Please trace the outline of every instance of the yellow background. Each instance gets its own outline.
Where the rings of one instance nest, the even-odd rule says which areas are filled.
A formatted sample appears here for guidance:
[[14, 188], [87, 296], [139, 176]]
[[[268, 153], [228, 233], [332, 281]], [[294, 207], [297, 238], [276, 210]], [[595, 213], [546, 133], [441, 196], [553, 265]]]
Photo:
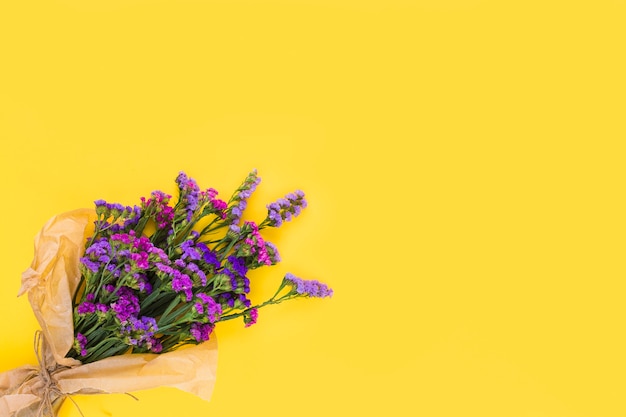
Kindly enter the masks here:
[[[301, 217], [266, 236], [278, 244], [284, 262], [253, 274], [255, 301], [269, 295], [284, 272], [325, 280], [336, 290], [333, 300], [302, 300], [262, 310], [257, 325], [245, 330], [240, 322], [222, 324], [217, 331], [220, 345], [218, 379], [211, 403], [170, 388], [138, 392], [139, 403], [124, 395], [75, 397], [86, 416], [206, 415], [345, 416], [613, 417], [626, 415], [626, 339], [624, 335], [626, 222], [625, 191], [626, 3], [622, 0], [555, 1], [427, 0], [205, 0], [4, 0], [0, 5], [0, 222], [2, 267], [0, 301], [0, 371], [35, 362], [31, 340], [37, 327], [26, 298], [16, 299], [21, 273], [31, 263], [33, 235], [56, 213], [87, 206], [99, 198], [131, 205], [156, 188], [172, 192], [178, 170], [185, 170], [204, 187], [214, 186], [226, 197], [255, 166], [263, 179], [247, 217], [261, 220], [265, 204], [299, 187], [306, 191], [311, 205]], [[68, 401], [60, 416], [79, 416]]]

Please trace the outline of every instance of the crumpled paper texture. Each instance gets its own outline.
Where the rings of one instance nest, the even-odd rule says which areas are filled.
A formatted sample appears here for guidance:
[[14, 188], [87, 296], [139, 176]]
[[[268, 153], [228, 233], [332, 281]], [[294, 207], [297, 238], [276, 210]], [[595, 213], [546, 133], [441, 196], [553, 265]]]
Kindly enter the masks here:
[[[72, 311], [72, 297], [80, 280], [79, 259], [82, 255], [87, 237], [93, 233], [93, 223], [96, 218], [95, 210], [81, 209], [59, 215], [51, 219], [35, 238], [35, 254], [32, 264], [22, 275], [22, 285], [19, 296], [27, 292], [34, 313], [41, 327], [47, 346], [40, 354], [45, 356], [43, 362], [56, 365], [51, 377], [62, 395], [104, 393], [122, 393], [164, 386], [179, 388], [208, 401], [212, 393], [215, 382], [217, 363], [217, 344], [214, 334], [211, 340], [199, 345], [161, 354], [130, 354], [111, 357], [93, 363], [82, 365], [79, 361], [64, 357], [74, 342]], [[44, 385], [37, 366], [26, 366], [0, 374], [0, 417], [28, 417], [39, 415]]]

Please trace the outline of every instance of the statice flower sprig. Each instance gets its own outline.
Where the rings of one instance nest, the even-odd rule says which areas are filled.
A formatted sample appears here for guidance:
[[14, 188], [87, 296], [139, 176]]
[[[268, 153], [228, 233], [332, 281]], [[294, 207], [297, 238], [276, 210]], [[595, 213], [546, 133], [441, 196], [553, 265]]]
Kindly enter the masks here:
[[172, 196], [156, 190], [134, 207], [99, 200], [95, 202], [97, 218], [93, 236], [88, 239], [84, 253], [80, 260], [81, 280], [74, 297], [74, 345], [68, 356], [86, 363], [125, 353], [165, 353], [187, 344], [197, 344], [208, 340], [218, 322], [241, 317], [246, 328], [257, 322], [259, 308], [300, 297], [330, 297], [333, 291], [320, 282], [303, 280], [291, 274], [285, 276], [273, 297], [255, 306], [248, 297], [251, 289], [249, 271], [260, 267], [274, 265], [280, 261], [279, 249], [260, 234], [265, 227], [277, 227], [297, 216], [306, 205], [303, 191], [297, 191], [269, 205], [267, 217], [260, 223], [241, 219], [248, 200], [261, 181], [254, 169], [226, 203], [217, 197], [219, 192], [212, 188], [201, 190], [196, 181], [182, 172], [177, 176], [178, 200], [172, 204]]
[[268, 205], [267, 204], [268, 214], [265, 220], [261, 223], [261, 227], [267, 226], [276, 227], [281, 226], [284, 221], [289, 221], [298, 216], [303, 209], [307, 207], [307, 202], [303, 191], [299, 190], [288, 194], [286, 196]]
[[247, 328], [252, 324], [256, 323], [258, 316], [258, 309], [268, 305], [280, 303], [292, 299], [305, 297], [312, 298], [319, 298], [332, 297], [334, 291], [325, 284], [316, 280], [306, 280], [296, 276], [291, 273], [287, 273], [284, 277], [279, 287], [275, 293], [271, 298], [260, 304], [248, 308], [240, 312], [235, 313], [223, 316], [222, 321], [236, 318], [242, 316]]

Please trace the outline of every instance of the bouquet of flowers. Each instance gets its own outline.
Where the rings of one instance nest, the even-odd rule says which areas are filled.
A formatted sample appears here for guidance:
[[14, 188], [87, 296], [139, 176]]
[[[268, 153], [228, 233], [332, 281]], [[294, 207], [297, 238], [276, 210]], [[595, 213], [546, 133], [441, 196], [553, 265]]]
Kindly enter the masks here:
[[174, 386], [209, 400], [215, 379], [217, 345], [212, 334], [217, 322], [241, 318], [246, 327], [256, 324], [260, 307], [300, 297], [329, 297], [334, 292], [323, 283], [286, 274], [273, 296], [262, 303], [253, 305], [248, 297], [251, 283], [247, 277], [248, 271], [281, 261], [277, 248], [260, 234], [265, 227], [277, 227], [297, 216], [307, 205], [303, 192], [297, 191], [267, 206], [268, 213], [263, 222], [241, 221], [248, 200], [260, 181], [255, 170], [250, 173], [228, 202], [219, 199], [215, 189], [201, 190], [193, 179], [181, 172], [176, 179], [179, 195], [174, 205], [170, 195], [157, 190], [133, 207], [96, 200], [94, 210], [79, 210], [54, 217], [42, 230], [35, 240], [35, 257], [31, 266], [23, 275], [20, 295], [27, 292], [34, 312], [42, 328], [34, 338], [39, 367], [26, 366], [0, 375], [0, 416], [53, 416], [63, 400], [71, 394], [126, 392], [160, 386]]

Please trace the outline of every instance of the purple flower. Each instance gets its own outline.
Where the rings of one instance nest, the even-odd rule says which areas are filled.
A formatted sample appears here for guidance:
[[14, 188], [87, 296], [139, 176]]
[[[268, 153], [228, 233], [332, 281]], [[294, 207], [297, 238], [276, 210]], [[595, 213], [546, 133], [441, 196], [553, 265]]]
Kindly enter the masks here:
[[105, 200], [100, 199], [95, 201], [94, 201], [96, 213], [98, 216], [105, 215], [105, 218], [108, 217], [108, 213], [107, 204]]
[[232, 221], [235, 223], [238, 223], [243, 213], [243, 212], [239, 206], [233, 206], [230, 212]]
[[287, 273], [284, 278], [284, 280], [291, 284], [297, 294], [309, 297], [316, 297], [320, 298], [327, 297], [331, 297], [333, 294], [333, 290], [331, 289], [325, 284], [315, 280], [304, 280], [295, 276], [291, 273]]
[[129, 320], [123, 323], [120, 329], [120, 334], [124, 339], [126, 344], [158, 353], [162, 350], [161, 341], [154, 337], [158, 330], [158, 326], [155, 318], [144, 316], [139, 319], [136, 317], [130, 317]]
[[282, 198], [273, 203], [267, 205], [268, 213], [266, 220], [265, 220], [269, 226], [278, 227], [285, 221], [289, 221], [294, 217], [298, 216], [301, 212], [301, 210], [307, 206], [304, 193], [300, 190], [298, 190], [293, 193], [287, 194], [286, 198]]
[[226, 267], [222, 269], [221, 273], [229, 278], [230, 284], [230, 289], [235, 290], [238, 288], [238, 282], [237, 278], [233, 272], [228, 268], [226, 268]]
[[111, 247], [108, 239], [104, 238], [100, 238], [91, 244], [85, 251], [85, 255], [90, 255], [90, 258], [94, 259], [111, 254]]
[[176, 293], [184, 292], [188, 302], [193, 298], [192, 288], [193, 286], [193, 282], [189, 276], [175, 269], [173, 273], [173, 278], [171, 284], [173, 291], [178, 292]]
[[207, 278], [205, 273], [201, 270], [198, 270], [195, 274], [200, 280], [200, 282], [202, 286], [206, 286], [207, 282]]
[[96, 306], [94, 303], [87, 301], [84, 302], [78, 305], [77, 310], [78, 314], [81, 315], [92, 313], [96, 312]]
[[95, 262], [91, 260], [87, 257], [82, 257], [81, 259], [80, 257], [80, 262], [88, 269], [93, 272], [96, 273], [99, 271], [101, 263]]
[[153, 246], [149, 251], [150, 255], [150, 259], [156, 262], [157, 261], [166, 262], [164, 263], [169, 263], [169, 259], [166, 253], [161, 249], [157, 247]]
[[184, 242], [183, 242], [180, 247], [183, 252], [181, 259], [184, 259], [189, 258], [192, 260], [197, 260], [201, 259], [201, 255], [198, 250], [194, 245], [194, 241], [192, 240], [188, 240]]
[[281, 209], [278, 203], [272, 203], [267, 206], [268, 210], [268, 215], [267, 217], [269, 221], [269, 224], [275, 227], [278, 227], [282, 225], [283, 219], [281, 213]]
[[236, 224], [231, 224], [226, 234], [227, 237], [231, 239], [236, 239], [238, 238], [241, 231], [241, 228]]
[[145, 294], [150, 294], [152, 291], [152, 286], [148, 279], [146, 275], [142, 273], [135, 273], [131, 276], [134, 278], [133, 288], [138, 288], [140, 292], [147, 293]]
[[256, 189], [261, 180], [257, 175], [257, 171], [255, 168], [245, 179], [231, 199], [232, 203], [228, 209], [226, 215], [230, 223], [235, 225], [239, 223], [244, 210], [247, 206], [247, 200]]
[[195, 322], [190, 326], [190, 333], [193, 338], [198, 342], [203, 342], [208, 340], [212, 331], [214, 326], [210, 323], [206, 324]]
[[219, 318], [222, 312], [221, 305], [216, 302], [213, 298], [203, 293], [198, 293], [196, 296], [198, 301], [195, 305], [197, 312], [202, 315], [206, 312], [206, 316], [210, 322], [216, 322]]
[[234, 307], [235, 301], [232, 293], [228, 292], [226, 292], [219, 295], [219, 300], [221, 304], [225, 304], [229, 307]]
[[134, 317], [129, 318], [129, 320], [123, 323], [121, 327], [121, 331], [128, 334], [133, 333], [141, 333], [142, 336], [152, 336], [157, 332], [158, 328], [157, 323], [155, 319], [151, 317], [142, 316], [141, 319]]
[[204, 307], [202, 303], [198, 302], [196, 304], [195, 302], [194, 308], [195, 308], [197, 313], [201, 315], [204, 313]]
[[196, 273], [199, 271], [199, 267], [194, 263], [193, 262], [189, 262], [188, 264], [187, 262], [186, 268], [191, 272]]
[[158, 270], [167, 274], [173, 274], [174, 270], [171, 266], [161, 263], [157, 263], [156, 266]]
[[81, 356], [85, 357], [88, 353], [86, 347], [88, 340], [82, 333], [77, 333], [76, 338], [74, 344], [74, 348]]
[[152, 352], [156, 353], [160, 353], [162, 350], [162, 344], [160, 339], [153, 337], [148, 340], [146, 344], [149, 350], [150, 349]]
[[192, 220], [194, 212], [198, 208], [198, 204], [200, 195], [200, 190], [195, 180], [188, 177], [185, 173], [181, 171], [176, 180], [179, 190], [179, 204], [185, 215], [185, 219], [188, 223]]
[[218, 259], [216, 254], [207, 247], [207, 245], [199, 241], [196, 245], [197, 249], [198, 247], [202, 253], [202, 258], [205, 263], [211, 265], [215, 268], [219, 268], [221, 265]]
[[139, 311], [140, 309], [138, 297], [137, 297], [132, 289], [128, 287], [123, 286], [117, 291], [118, 300], [112, 303], [111, 306], [112, 309], [116, 314], [118, 318], [121, 322], [128, 320], [131, 316], [135, 316]]
[[248, 269], [245, 264], [245, 259], [240, 257], [232, 256], [232, 255], [227, 258], [235, 273], [240, 276], [244, 277], [248, 271]]
[[247, 298], [245, 294], [239, 294], [238, 297], [235, 302], [235, 305], [239, 304], [247, 308], [250, 307], [251, 303], [251, 301]]
[[107, 209], [111, 211], [111, 213], [115, 218], [119, 217], [125, 212], [126, 208], [122, 205], [118, 203], [114, 203], [112, 204], [108, 204], [106, 205]]
[[134, 206], [129, 214], [129, 218], [125, 220], [123, 227], [125, 230], [129, 230], [136, 226], [141, 218], [143, 211], [142, 213], [142, 208], [139, 206]]
[[114, 277], [118, 278], [121, 274], [121, 272], [117, 265], [113, 263], [109, 263], [106, 267], [105, 269], [111, 273]]

